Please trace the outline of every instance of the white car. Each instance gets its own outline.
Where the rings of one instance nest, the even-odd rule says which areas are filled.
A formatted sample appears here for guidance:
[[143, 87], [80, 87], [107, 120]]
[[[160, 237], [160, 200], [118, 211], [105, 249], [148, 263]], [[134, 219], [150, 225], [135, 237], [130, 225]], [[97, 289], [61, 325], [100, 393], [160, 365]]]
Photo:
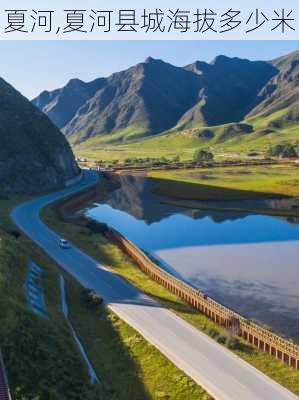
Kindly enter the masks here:
[[70, 245], [68, 241], [64, 239], [60, 239], [59, 242], [59, 246], [64, 249], [66, 249], [70, 248]]

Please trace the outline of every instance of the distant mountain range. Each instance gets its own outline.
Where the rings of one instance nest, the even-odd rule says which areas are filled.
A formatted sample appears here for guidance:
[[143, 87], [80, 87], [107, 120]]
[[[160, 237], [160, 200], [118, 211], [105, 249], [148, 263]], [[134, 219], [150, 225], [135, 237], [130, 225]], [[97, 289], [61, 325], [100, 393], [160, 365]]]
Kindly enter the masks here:
[[39, 110], [9, 84], [0, 78], [0, 191], [0, 195], [21, 192], [31, 193], [49, 190], [62, 186], [65, 181], [74, 177], [79, 174], [79, 170], [74, 158], [72, 151], [65, 138], [56, 126], [50, 121], [48, 117]]
[[[299, 51], [296, 52], [272, 61], [254, 61], [219, 56], [210, 63], [198, 61], [185, 67], [177, 67], [165, 62], [151, 58], [126, 70], [114, 74], [107, 78], [100, 78], [88, 83], [77, 79], [71, 80], [65, 87], [50, 92], [44, 90], [32, 103], [41, 109], [64, 133], [72, 144], [77, 145], [95, 137], [111, 136], [116, 143], [155, 135], [175, 128], [181, 130], [196, 127], [207, 127], [239, 122], [259, 116], [277, 115], [276, 125], [282, 124], [286, 121], [299, 122]], [[244, 126], [237, 124], [235, 130], [243, 130]]]

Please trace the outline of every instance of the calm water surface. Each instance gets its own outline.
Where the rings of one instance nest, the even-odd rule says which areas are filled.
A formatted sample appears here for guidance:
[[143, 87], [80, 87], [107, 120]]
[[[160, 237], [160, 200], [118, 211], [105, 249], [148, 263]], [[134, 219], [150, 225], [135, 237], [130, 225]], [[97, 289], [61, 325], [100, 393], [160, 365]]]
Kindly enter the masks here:
[[152, 195], [153, 182], [141, 177], [123, 176], [121, 188], [113, 192], [105, 203], [95, 204], [86, 211], [87, 215], [116, 229], [140, 247], [160, 260], [166, 269], [204, 291], [217, 300], [246, 316], [273, 327], [276, 331], [299, 342], [299, 223], [295, 220], [288, 221], [282, 218], [226, 212], [211, 212], [196, 210], [185, 210], [161, 203], [161, 198]]

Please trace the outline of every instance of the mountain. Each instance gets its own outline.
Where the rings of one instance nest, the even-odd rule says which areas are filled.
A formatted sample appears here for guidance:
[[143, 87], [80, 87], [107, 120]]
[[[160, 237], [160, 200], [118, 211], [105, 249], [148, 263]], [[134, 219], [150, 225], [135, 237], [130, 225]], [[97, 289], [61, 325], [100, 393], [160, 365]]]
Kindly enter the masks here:
[[267, 116], [284, 109], [286, 111], [282, 118], [286, 120], [290, 120], [299, 122], [299, 50], [292, 53], [274, 60], [270, 63], [280, 72], [274, 76], [260, 92], [258, 96], [258, 105], [251, 111], [250, 116], [262, 114], [262, 115]]
[[[51, 103], [46, 101], [47, 96], [50, 100], [55, 96], [57, 105], [62, 103], [61, 96], [57, 91], [38, 97], [32, 101], [55, 122], [67, 121], [63, 128], [63, 132], [74, 141], [81, 142], [93, 136], [119, 131], [132, 127], [135, 136], [141, 135], [152, 134], [171, 128], [188, 109], [196, 102], [199, 88], [199, 81], [196, 75], [181, 68], [176, 67], [159, 60], [148, 58], [145, 62], [118, 73], [114, 74], [106, 79], [101, 80], [100, 86], [94, 96], [87, 100], [83, 106], [77, 108], [76, 116], [70, 119], [70, 113], [58, 114], [53, 107], [49, 110]], [[60, 94], [65, 93], [70, 85], [70, 82], [64, 89], [60, 89]], [[68, 108], [75, 108], [72, 100]], [[72, 94], [69, 99], [76, 98], [75, 94]], [[86, 82], [84, 92], [89, 84]]]
[[103, 86], [105, 79], [97, 79], [91, 82], [86, 83], [78, 79], [71, 79], [65, 87], [55, 90], [51, 92], [47, 91], [42, 92], [33, 103], [35, 105], [46, 113], [53, 122], [61, 129], [74, 117], [78, 109], [94, 96], [97, 91]]
[[185, 69], [192, 71], [200, 76], [203, 81], [199, 102], [183, 116], [180, 122], [183, 126], [195, 125], [201, 122], [209, 126], [241, 121], [257, 102], [257, 95], [269, 80], [277, 73], [277, 69], [272, 65], [265, 62], [244, 60], [237, 58], [231, 58], [224, 56], [218, 56], [211, 64], [207, 64], [200, 62], [186, 66]]
[[72, 152], [65, 138], [54, 124], [39, 110], [9, 84], [0, 78], [0, 137], [1, 141], [0, 154], [0, 193], [5, 193], [24, 192], [29, 193], [56, 188], [61, 185], [67, 180], [72, 178], [79, 174], [79, 169], [76, 163]]
[[[75, 85], [71, 80], [64, 88], [49, 92], [44, 92], [32, 101], [59, 126], [72, 144], [78, 145], [92, 138], [101, 139], [101, 143], [113, 143], [117, 144], [136, 139], [155, 135], [175, 128], [181, 130], [197, 127], [217, 126], [232, 123], [239, 123], [249, 118], [262, 114], [268, 115], [280, 110], [283, 118], [295, 121], [298, 117], [298, 79], [299, 51], [269, 62], [231, 58], [221, 55], [210, 63], [198, 61], [183, 68], [150, 57], [144, 62], [106, 78], [99, 79], [90, 83], [79, 82]], [[253, 129], [249, 127], [245, 134], [253, 133]]]

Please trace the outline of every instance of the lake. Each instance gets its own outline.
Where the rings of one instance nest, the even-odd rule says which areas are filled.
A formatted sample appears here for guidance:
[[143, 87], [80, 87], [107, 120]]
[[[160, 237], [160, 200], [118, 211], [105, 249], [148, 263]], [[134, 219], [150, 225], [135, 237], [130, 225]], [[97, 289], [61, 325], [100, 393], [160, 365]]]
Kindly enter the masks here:
[[218, 301], [245, 316], [272, 327], [276, 331], [299, 342], [299, 225], [295, 218], [291, 219], [226, 211], [216, 211], [185, 209], [163, 203], [160, 198], [152, 193], [154, 181], [143, 177], [133, 176], [121, 176], [121, 187], [110, 194], [108, 200], [93, 205], [86, 210], [86, 214], [93, 219], [107, 224], [116, 229], [138, 246], [159, 260], [162, 266], [170, 272], [205, 292]]

